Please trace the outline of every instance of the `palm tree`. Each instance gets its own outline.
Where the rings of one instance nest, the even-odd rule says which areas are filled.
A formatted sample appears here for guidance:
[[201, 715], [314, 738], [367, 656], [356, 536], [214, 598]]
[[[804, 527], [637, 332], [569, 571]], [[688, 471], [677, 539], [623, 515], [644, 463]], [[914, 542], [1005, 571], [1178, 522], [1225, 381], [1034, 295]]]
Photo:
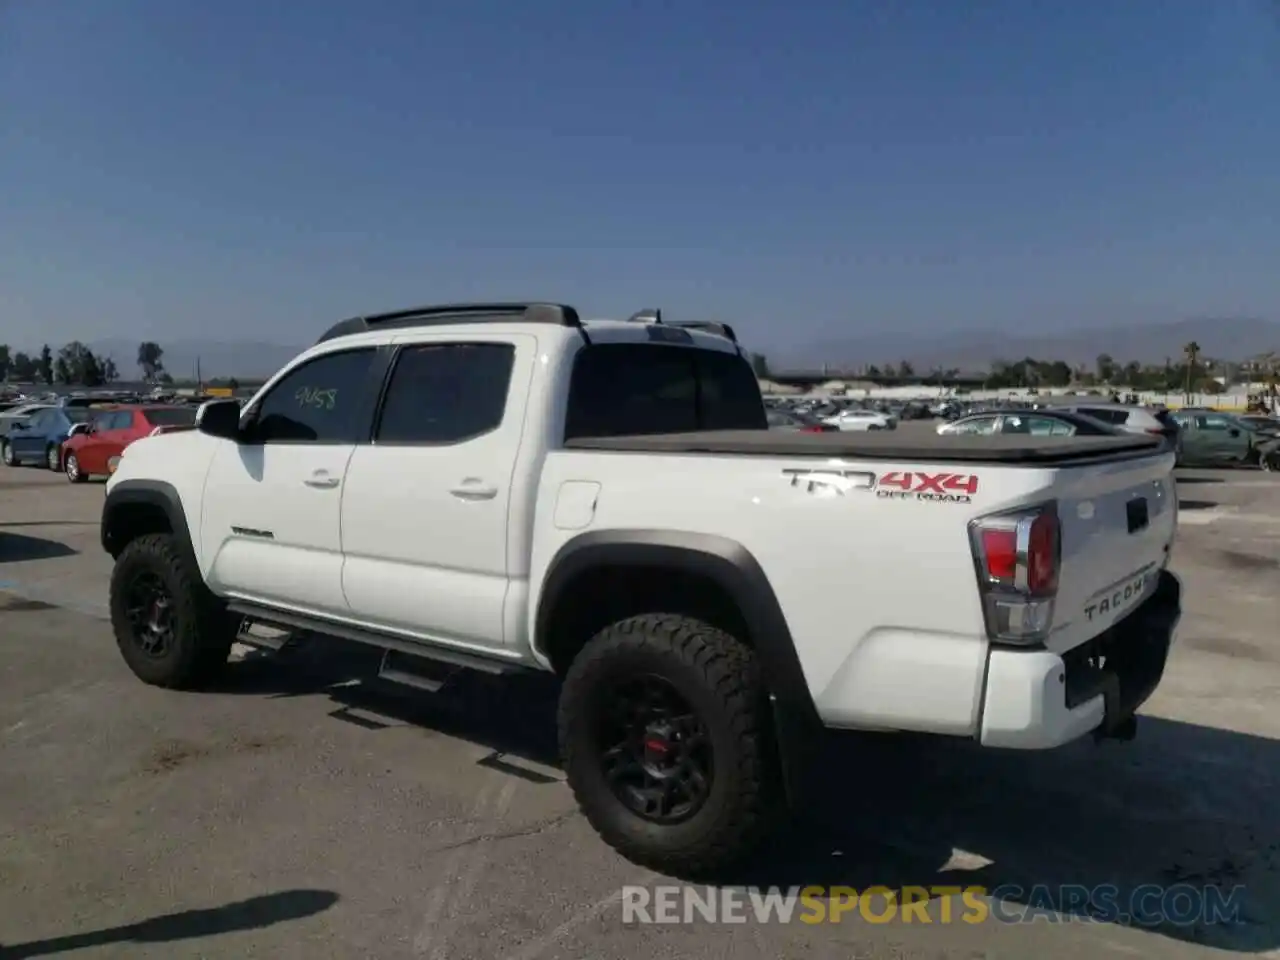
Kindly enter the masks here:
[[1184, 345], [1183, 349], [1184, 355], [1187, 359], [1187, 366], [1184, 393], [1188, 395], [1190, 394], [1195, 375], [1195, 370], [1201, 351], [1200, 345], [1194, 340]]

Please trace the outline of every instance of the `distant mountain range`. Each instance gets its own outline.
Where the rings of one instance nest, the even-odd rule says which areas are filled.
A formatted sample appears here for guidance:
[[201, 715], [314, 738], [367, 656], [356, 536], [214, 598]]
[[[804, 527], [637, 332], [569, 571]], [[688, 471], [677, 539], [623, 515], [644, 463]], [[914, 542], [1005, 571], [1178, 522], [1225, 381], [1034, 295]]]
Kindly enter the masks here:
[[1204, 357], [1241, 361], [1271, 350], [1280, 351], [1280, 322], [1253, 318], [1200, 318], [1166, 323], [1077, 329], [1049, 335], [1032, 335], [980, 329], [940, 334], [873, 334], [805, 344], [768, 352], [769, 366], [774, 370], [827, 368], [857, 368], [871, 364], [881, 366], [908, 361], [920, 372], [939, 367], [974, 372], [988, 369], [994, 360], [1062, 360], [1072, 365], [1086, 364], [1092, 367], [1100, 354], [1109, 354], [1116, 362], [1162, 363], [1167, 357], [1177, 363], [1186, 342], [1197, 341]]

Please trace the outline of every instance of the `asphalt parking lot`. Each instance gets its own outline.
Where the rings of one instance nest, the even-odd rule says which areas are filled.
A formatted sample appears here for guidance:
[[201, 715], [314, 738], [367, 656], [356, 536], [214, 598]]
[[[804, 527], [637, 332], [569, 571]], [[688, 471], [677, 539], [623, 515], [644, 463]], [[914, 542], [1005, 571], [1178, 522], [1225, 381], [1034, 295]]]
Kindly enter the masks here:
[[842, 738], [828, 746], [827, 791], [816, 809], [749, 875], [729, 879], [742, 884], [1020, 887], [1113, 884], [1124, 892], [1149, 884], [1245, 889], [1238, 923], [1145, 928], [1102, 922], [964, 923], [870, 922], [851, 912], [840, 924], [625, 925], [619, 908], [623, 885], [661, 882], [605, 849], [578, 814], [554, 765], [549, 688], [474, 681], [432, 698], [349, 681], [368, 664], [366, 651], [319, 644], [275, 660], [246, 656], [215, 693], [177, 694], [144, 687], [125, 670], [104, 619], [109, 562], [96, 543], [102, 484], [75, 485], [37, 468], [0, 470], [0, 917], [0, 956], [493, 958], [751, 957], [916, 958], [1280, 955], [1280, 824], [1276, 802], [1280, 763], [1280, 645], [1276, 637], [1280, 542], [1280, 482], [1252, 471], [1191, 472], [1180, 480], [1184, 526], [1173, 561], [1186, 586], [1186, 611], [1173, 661], [1131, 744], [1079, 744], [1043, 755], [985, 754], [965, 744], [894, 737]]

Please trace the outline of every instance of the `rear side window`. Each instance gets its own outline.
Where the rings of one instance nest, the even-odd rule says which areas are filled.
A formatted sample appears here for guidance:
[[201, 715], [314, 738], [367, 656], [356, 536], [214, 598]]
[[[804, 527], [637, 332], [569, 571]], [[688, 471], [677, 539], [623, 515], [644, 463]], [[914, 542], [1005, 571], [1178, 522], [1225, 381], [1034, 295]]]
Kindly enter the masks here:
[[1123, 425], [1128, 421], [1129, 411], [1122, 409], [1096, 408], [1080, 408], [1079, 412], [1100, 421], [1114, 425]]
[[401, 350], [394, 367], [377, 427], [376, 442], [380, 444], [454, 444], [473, 439], [497, 429], [505, 418], [516, 347], [505, 343], [457, 343], [408, 346]]
[[582, 349], [574, 363], [566, 418], [565, 439], [738, 429], [767, 429], [768, 423], [756, 376], [744, 359], [733, 353], [654, 344], [601, 344]]
[[[162, 408], [144, 410], [145, 419], [153, 426], [183, 426], [194, 425], [196, 413], [195, 408]], [[128, 426], [131, 421], [131, 415], [126, 414], [126, 422], [121, 426]]]

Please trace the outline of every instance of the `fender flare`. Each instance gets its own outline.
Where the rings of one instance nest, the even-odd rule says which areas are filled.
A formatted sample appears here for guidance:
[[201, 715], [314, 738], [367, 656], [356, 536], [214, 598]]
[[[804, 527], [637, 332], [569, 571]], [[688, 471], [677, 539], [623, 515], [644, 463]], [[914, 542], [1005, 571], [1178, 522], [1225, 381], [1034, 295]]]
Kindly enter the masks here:
[[125, 513], [129, 507], [142, 505], [159, 508], [167, 518], [170, 529], [180, 548], [194, 565], [196, 558], [194, 546], [182, 501], [175, 487], [165, 481], [137, 479], [120, 481], [108, 492], [103, 508], [100, 529], [100, 539], [103, 549], [114, 557], [118, 555], [129, 538], [122, 536]]
[[818, 715], [785, 618], [769, 579], [753, 554], [737, 541], [714, 535], [668, 530], [638, 529], [613, 529], [583, 533], [563, 544], [551, 561], [540, 592], [534, 628], [534, 649], [545, 651], [552, 617], [578, 575], [599, 567], [657, 567], [707, 577], [725, 591], [741, 612], [749, 634], [746, 639], [756, 652], [770, 692], [779, 705], [798, 712], [801, 719], [817, 721]]

